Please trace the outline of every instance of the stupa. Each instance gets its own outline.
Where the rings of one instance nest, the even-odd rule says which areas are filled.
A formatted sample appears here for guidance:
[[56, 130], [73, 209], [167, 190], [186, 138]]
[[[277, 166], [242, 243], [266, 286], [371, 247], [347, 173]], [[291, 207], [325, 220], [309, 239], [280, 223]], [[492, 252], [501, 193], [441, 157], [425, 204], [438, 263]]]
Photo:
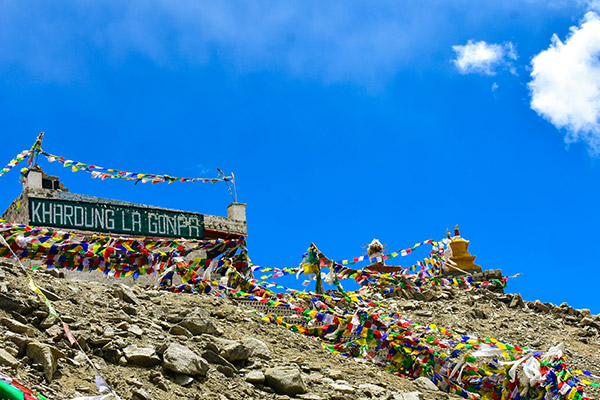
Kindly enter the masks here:
[[476, 256], [470, 254], [468, 250], [469, 241], [460, 237], [459, 228], [456, 224], [454, 235], [454, 237], [450, 238], [449, 230], [447, 232], [448, 238], [451, 240], [449, 244], [451, 251], [451, 255], [448, 257], [450, 262], [446, 262], [444, 266], [448, 269], [444, 273], [447, 277], [448, 275], [452, 276], [478, 273], [482, 272], [481, 266], [475, 264], [474, 259], [475, 261]]

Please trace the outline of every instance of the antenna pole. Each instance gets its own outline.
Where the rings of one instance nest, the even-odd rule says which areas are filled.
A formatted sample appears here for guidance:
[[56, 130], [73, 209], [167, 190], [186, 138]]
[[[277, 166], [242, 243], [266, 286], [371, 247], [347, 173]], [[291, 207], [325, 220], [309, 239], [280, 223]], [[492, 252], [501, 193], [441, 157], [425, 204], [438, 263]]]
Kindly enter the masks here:
[[234, 192], [234, 200], [237, 204], [237, 193], [235, 181], [235, 176], [233, 172], [231, 173], [232, 177], [232, 181]]
[[[225, 180], [228, 190], [235, 204], [236, 202], [237, 204], [237, 193], [234, 197], [234, 194], [227, 180]], [[223, 175], [223, 177], [227, 177], [226, 176], [223, 171], [219, 168], [217, 168], [219, 174]], [[233, 177], [234, 186], [234, 191], [235, 189], [235, 181]], [[231, 175], [233, 176], [233, 174]]]
[[33, 167], [37, 166], [37, 161], [39, 153], [42, 149], [41, 147], [44, 136], [44, 132], [42, 131], [38, 136], [35, 143], [34, 144], [31, 149], [33, 152], [29, 158], [28, 163], [29, 167]]

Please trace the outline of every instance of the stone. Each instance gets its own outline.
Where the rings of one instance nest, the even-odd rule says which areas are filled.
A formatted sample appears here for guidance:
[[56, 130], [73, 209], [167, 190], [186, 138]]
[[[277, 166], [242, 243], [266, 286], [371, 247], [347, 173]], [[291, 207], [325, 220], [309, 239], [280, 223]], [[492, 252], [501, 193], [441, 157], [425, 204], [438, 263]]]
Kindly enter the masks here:
[[123, 349], [124, 355], [128, 362], [128, 363], [144, 367], [152, 367], [156, 365], [160, 364], [161, 361], [153, 347], [139, 347], [134, 344]]
[[280, 394], [285, 394], [289, 396], [294, 396], [298, 394], [305, 393], [307, 390], [305, 384], [302, 379], [300, 372], [297, 368], [281, 367], [276, 367], [274, 368], [270, 368], [265, 371], [265, 383], [275, 391]]
[[365, 384], [361, 384], [357, 387], [370, 397], [377, 397], [375, 398], [383, 397], [386, 391], [386, 389], [380, 386], [372, 384], [367, 383]]
[[411, 391], [413, 392], [397, 393], [392, 396], [393, 400], [421, 400], [422, 398], [422, 393], [417, 391]]
[[539, 300], [535, 300], [533, 304], [533, 308], [541, 312], [547, 313], [549, 311], [549, 307], [545, 304]]
[[414, 380], [415, 384], [420, 388], [424, 390], [433, 391], [439, 391], [438, 387], [429, 379], [425, 377], [420, 377]]
[[248, 372], [245, 376], [245, 380], [250, 383], [255, 384], [261, 384], [265, 382], [265, 376], [263, 372], [258, 370], [253, 370]]
[[337, 369], [330, 369], [326, 372], [329, 377], [334, 380], [339, 380], [344, 378], [344, 375], [342, 371]]
[[224, 358], [222, 357], [218, 354], [211, 350], [207, 350], [202, 354], [202, 358], [203, 358], [207, 361], [212, 364], [221, 365], [227, 366], [235, 370], [235, 367], [228, 361]]
[[297, 395], [297, 397], [303, 400], [326, 400], [326, 398], [317, 394], [313, 393], [308, 393], [306, 394], [301, 394]]
[[103, 337], [98, 337], [91, 340], [90, 344], [95, 347], [100, 347], [104, 346], [112, 341], [112, 339], [111, 338]]
[[135, 400], [149, 400], [152, 398], [147, 394], [146, 390], [145, 392], [142, 388], [138, 388], [132, 392], [132, 399]]
[[16, 358], [5, 350], [4, 349], [0, 349], [0, 365], [9, 366], [7, 367], [12, 367], [16, 366], [19, 362]]
[[126, 314], [130, 316], [137, 316], [138, 314], [137, 308], [134, 307], [130, 305], [125, 305], [122, 307], [122, 311]]
[[162, 377], [160, 378], [155, 380], [154, 383], [158, 388], [164, 391], [168, 391], [170, 390], [170, 386], [168, 382], [163, 378]]
[[510, 308], [522, 308], [524, 304], [522, 298], [520, 294], [515, 294], [512, 298], [512, 299], [509, 305]]
[[355, 388], [347, 384], [334, 382], [334, 383], [330, 385], [333, 390], [339, 393], [350, 394], [354, 393], [355, 392]]
[[39, 327], [41, 329], [47, 329], [54, 325], [58, 322], [58, 319], [51, 316], [49, 316], [40, 322]]
[[178, 385], [182, 386], [186, 386], [190, 384], [194, 381], [194, 378], [190, 376], [182, 374], [175, 374], [174, 378], [174, 382]]
[[250, 337], [251, 338], [246, 338], [241, 341], [242, 345], [250, 350], [251, 357], [256, 357], [267, 360], [271, 359], [272, 355], [271, 351], [266, 344], [262, 341], [258, 339]]
[[139, 300], [131, 288], [123, 284], [118, 284], [114, 289], [114, 295], [125, 302], [131, 304], [139, 305], [140, 301]]
[[54, 325], [52, 326], [46, 330], [46, 334], [55, 342], [57, 342], [62, 339], [65, 335], [65, 333], [62, 327], [58, 325]]
[[102, 333], [103, 337], [108, 338], [114, 338], [115, 336], [115, 330], [110, 325], [103, 327], [103, 331]]
[[241, 342], [232, 341], [227, 345], [221, 349], [221, 356], [227, 360], [231, 362], [242, 361], [246, 360], [252, 356], [253, 348], [247, 347]]
[[0, 309], [10, 312], [11, 311], [15, 311], [21, 314], [27, 314], [32, 311], [32, 307], [24, 304], [21, 302], [14, 300], [10, 293], [5, 295], [0, 295]]
[[184, 336], [190, 338], [194, 335], [190, 331], [184, 327], [180, 325], [174, 325], [169, 331], [170, 334], [177, 336]]
[[141, 337], [143, 334], [143, 329], [137, 325], [131, 325], [128, 330], [129, 333], [131, 333], [136, 336]]
[[125, 381], [127, 384], [135, 386], [136, 388], [140, 388], [144, 386], [144, 384], [135, 378], [131, 377], [132, 378], [127, 378]]
[[580, 327], [584, 327], [588, 326], [598, 328], [600, 329], [600, 324], [598, 324], [598, 322], [593, 319], [589, 317], [585, 317], [580, 320], [579, 325]]
[[34, 336], [34, 329], [16, 320], [8, 318], [1, 318], [0, 323], [7, 327], [11, 332], [25, 334], [28, 336]]
[[47, 289], [41, 286], [39, 286], [40, 291], [45, 295], [48, 300], [53, 301], [62, 301], [62, 298], [50, 290]]
[[416, 310], [415, 313], [416, 315], [424, 317], [431, 317], [433, 316], [433, 312], [429, 310]]
[[207, 334], [214, 335], [221, 335], [222, 333], [211, 318], [204, 312], [196, 312], [188, 316], [179, 324], [195, 335]]
[[196, 375], [205, 376], [209, 368], [209, 363], [194, 352], [188, 348], [178, 343], [172, 343], [165, 351], [163, 355], [163, 367], [166, 369], [176, 373], [195, 376]]
[[27, 357], [35, 363], [43, 365], [44, 374], [48, 382], [51, 382], [54, 374], [57, 368], [57, 359], [67, 356], [56, 348], [52, 346], [37, 342], [32, 342], [27, 344], [26, 353]]
[[217, 371], [221, 372], [221, 373], [227, 377], [233, 377], [235, 374], [235, 369], [229, 366], [223, 365], [217, 365], [216, 367]]
[[113, 364], [118, 364], [121, 357], [121, 355], [119, 351], [115, 349], [111, 348], [104, 351], [104, 359], [109, 362]]

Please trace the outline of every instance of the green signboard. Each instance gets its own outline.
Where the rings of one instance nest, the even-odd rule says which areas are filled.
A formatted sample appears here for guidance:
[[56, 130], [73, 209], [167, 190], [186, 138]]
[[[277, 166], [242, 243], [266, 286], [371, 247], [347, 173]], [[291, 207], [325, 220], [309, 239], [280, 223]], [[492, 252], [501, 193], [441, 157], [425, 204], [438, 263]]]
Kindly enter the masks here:
[[98, 232], [102, 232], [126, 235], [157, 237], [169, 237], [199, 239], [204, 239], [204, 224], [203, 215], [195, 213], [169, 211], [142, 207], [72, 201], [51, 199], [29, 198], [29, 206], [30, 224], [35, 226], [56, 227]]

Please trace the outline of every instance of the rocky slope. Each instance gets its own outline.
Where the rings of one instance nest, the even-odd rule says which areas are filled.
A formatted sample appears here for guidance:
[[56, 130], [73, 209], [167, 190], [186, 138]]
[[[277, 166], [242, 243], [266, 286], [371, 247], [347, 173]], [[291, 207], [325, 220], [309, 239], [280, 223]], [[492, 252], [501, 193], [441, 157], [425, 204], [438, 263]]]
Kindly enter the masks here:
[[[424, 377], [414, 380], [394, 375], [378, 366], [359, 360], [338, 356], [323, 348], [320, 340], [300, 335], [264, 321], [240, 302], [226, 297], [183, 293], [175, 294], [137, 285], [130, 287], [131, 281], [115, 279], [112, 284], [66, 279], [61, 274], [37, 270], [31, 275], [67, 324], [81, 347], [121, 399], [284, 399], [293, 397], [304, 399], [442, 399], [461, 398], [440, 391]], [[384, 312], [397, 312], [405, 318], [424, 325], [435, 323], [457, 333], [496, 338], [511, 343], [543, 350], [559, 342], [564, 342], [569, 367], [600, 375], [600, 319], [585, 310], [575, 310], [566, 305], [556, 306], [539, 302], [524, 302], [519, 296], [476, 289], [469, 291], [453, 288], [445, 288], [430, 296], [413, 299], [409, 292], [382, 300], [389, 306]], [[100, 396], [94, 380], [97, 374], [76, 345], [71, 345], [60, 322], [49, 316], [47, 307], [28, 286], [28, 279], [15, 265], [3, 260], [0, 270], [0, 371], [50, 399], [66, 399]], [[598, 391], [588, 385], [585, 393], [592, 398], [600, 398]]]

